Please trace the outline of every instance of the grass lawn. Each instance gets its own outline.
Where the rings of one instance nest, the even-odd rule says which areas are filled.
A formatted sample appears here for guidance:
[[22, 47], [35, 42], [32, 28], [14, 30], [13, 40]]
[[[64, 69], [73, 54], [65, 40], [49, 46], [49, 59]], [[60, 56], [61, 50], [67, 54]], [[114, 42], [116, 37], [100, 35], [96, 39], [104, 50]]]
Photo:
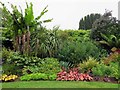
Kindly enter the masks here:
[[90, 82], [76, 81], [20, 81], [16, 82], [12, 82], [2, 83], [2, 88], [118, 88], [118, 84], [109, 83], [99, 82]]

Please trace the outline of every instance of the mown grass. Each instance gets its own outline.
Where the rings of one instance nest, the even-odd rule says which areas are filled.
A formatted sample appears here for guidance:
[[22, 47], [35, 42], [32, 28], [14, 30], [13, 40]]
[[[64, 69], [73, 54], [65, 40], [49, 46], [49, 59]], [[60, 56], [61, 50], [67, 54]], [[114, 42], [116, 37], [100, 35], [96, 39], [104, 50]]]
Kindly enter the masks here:
[[99, 82], [90, 82], [76, 81], [20, 81], [16, 82], [12, 82], [2, 83], [2, 88], [118, 88], [118, 84], [109, 83]]

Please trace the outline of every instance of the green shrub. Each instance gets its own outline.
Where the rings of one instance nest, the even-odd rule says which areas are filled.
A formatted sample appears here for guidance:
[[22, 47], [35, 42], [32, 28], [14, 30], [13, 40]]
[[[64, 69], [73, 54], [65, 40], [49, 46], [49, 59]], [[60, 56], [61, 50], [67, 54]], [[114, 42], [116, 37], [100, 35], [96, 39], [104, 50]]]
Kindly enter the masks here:
[[2, 72], [3, 74], [12, 75], [10, 74], [21, 75], [22, 73], [22, 69], [21, 69], [17, 66], [15, 64], [11, 64], [5, 63], [7, 64], [3, 64], [2, 67]]
[[49, 80], [52, 80], [50, 81], [55, 80], [56, 80], [57, 76], [56, 74], [51, 74], [53, 75], [48, 75]]
[[94, 66], [92, 70], [94, 75], [99, 76], [105, 76], [105, 73], [106, 65], [102, 64], [98, 64], [95, 68]]
[[[84, 39], [86, 41], [90, 40], [90, 30], [59, 30], [58, 32], [58, 36], [62, 41], [63, 42], [67, 40], [71, 41], [82, 40]], [[82, 38], [82, 39], [81, 40], [81, 38]]]
[[118, 63], [119, 62], [111, 62], [110, 65], [106, 66], [108, 65], [102, 64], [102, 63], [97, 65], [97, 66], [92, 68], [93, 74], [99, 76], [103, 76], [116, 77], [114, 78], [119, 79], [120, 77], [118, 66], [119, 66]]
[[12, 50], [3, 49], [3, 54], [2, 55], [3, 59], [2, 57], [3, 61], [3, 65], [5, 63], [11, 63], [12, 64], [13, 63], [18, 66], [24, 68], [22, 67], [28, 66], [32, 66], [37, 65], [37, 67], [40, 63], [41, 59], [37, 57], [31, 57], [33, 56], [29, 57], [22, 55], [18, 52], [10, 51]]
[[[22, 70], [24, 67], [31, 66], [39, 66], [41, 61], [41, 59], [37, 57], [27, 57], [18, 53], [19, 52], [14, 52], [10, 50], [8, 50], [4, 48], [3, 49], [3, 54], [2, 55], [3, 59], [2, 57], [3, 67], [3, 73], [8, 74], [15, 74], [19, 75], [17, 74], [22, 75]], [[14, 70], [15, 69], [17, 70]]]
[[36, 73], [39, 72], [39, 66], [27, 66], [23, 68], [22, 71], [23, 76], [24, 75], [32, 73]]
[[81, 37], [83, 37], [82, 40], [84, 39], [85, 40], [90, 40], [90, 30], [67, 30], [69, 37], [70, 38], [73, 40], [77, 40]]
[[2, 60], [3, 64], [8, 62], [11, 63], [12, 62], [11, 59], [13, 56], [19, 56], [19, 53], [18, 52], [14, 52], [11, 50], [7, 50], [6, 48], [2, 48]]
[[98, 64], [97, 60], [92, 57], [87, 58], [89, 59], [85, 59], [87, 60], [82, 62], [84, 63], [80, 63], [80, 70], [84, 71], [82, 72], [87, 71], [91, 69], [97, 65]]
[[59, 72], [61, 70], [58, 60], [54, 58], [46, 58], [42, 60], [40, 66], [40, 72], [42, 73], [51, 74], [55, 74]]
[[108, 65], [112, 62], [119, 62], [120, 58], [120, 53], [114, 52], [115, 53], [111, 53], [108, 57], [104, 58], [103, 59], [104, 64]]
[[[21, 67], [17, 66], [17, 65], [14, 60], [14, 59], [18, 58], [21, 59], [20, 54], [18, 52], [14, 52], [11, 50], [7, 50], [6, 48], [2, 48], [2, 73], [5, 74], [9, 75], [12, 74], [21, 75], [21, 70], [22, 72]], [[15, 69], [17, 70], [14, 70]]]
[[99, 64], [95, 67], [92, 68], [93, 74], [96, 76], [105, 76], [105, 71], [106, 65], [105, 65], [101, 63]]
[[56, 74], [53, 74], [49, 75], [51, 74], [39, 73], [33, 73], [35, 74], [31, 74], [25, 75], [20, 77], [20, 80], [24, 81], [37, 80], [55, 80], [56, 78]]
[[90, 41], [90, 30], [78, 30], [72, 31], [73, 30], [69, 31], [68, 30], [69, 38], [68, 36], [69, 40], [76, 41], [80, 41], [80, 42], [84, 40], [85, 41]]
[[42, 73], [34, 73], [36, 74], [31, 74], [25, 75], [20, 77], [20, 80], [24, 81], [35, 80], [47, 80], [48, 79], [46, 74]]
[[21, 56], [21, 58], [14, 58], [12, 59], [17, 65], [22, 67], [31, 66], [36, 66], [34, 65], [39, 66], [40, 65], [41, 59], [37, 57], [31, 57]]
[[55, 74], [59, 72], [61, 70], [58, 60], [54, 58], [44, 58], [46, 59], [41, 59], [39, 66], [28, 66], [24, 68], [23, 69], [23, 74], [29, 74], [29, 72], [32, 73], [40, 73], [51, 74]]
[[96, 46], [93, 42], [89, 41], [86, 41], [82, 40], [84, 41], [79, 42], [81, 41], [70, 41], [72, 42], [67, 41], [64, 43], [63, 43], [62, 47], [59, 51], [59, 53], [58, 57], [60, 60], [61, 61], [69, 62], [75, 65], [77, 65], [84, 60], [90, 56], [98, 59], [103, 55], [101, 52], [101, 50], [97, 47]]
[[[60, 70], [60, 66], [58, 61], [56, 60], [58, 59], [53, 58], [49, 58], [41, 59], [37, 57], [29, 57], [22, 55], [21, 56], [18, 52], [14, 52], [10, 50], [9, 51], [6, 49], [4, 49], [3, 52], [3, 60], [4, 58], [3, 65], [3, 72], [6, 74], [18, 74], [22, 75], [22, 73], [23, 71], [23, 74], [36, 73], [38, 72], [43, 73], [50, 74], [48, 73], [52, 74], [56, 73], [55, 74], [59, 72]], [[16, 68], [16, 70], [13, 69]]]
[[119, 80], [120, 78], [119, 65], [119, 63], [117, 62], [113, 62], [111, 63], [109, 68], [113, 69], [112, 70], [112, 72], [110, 76], [113, 77], [114, 77]]

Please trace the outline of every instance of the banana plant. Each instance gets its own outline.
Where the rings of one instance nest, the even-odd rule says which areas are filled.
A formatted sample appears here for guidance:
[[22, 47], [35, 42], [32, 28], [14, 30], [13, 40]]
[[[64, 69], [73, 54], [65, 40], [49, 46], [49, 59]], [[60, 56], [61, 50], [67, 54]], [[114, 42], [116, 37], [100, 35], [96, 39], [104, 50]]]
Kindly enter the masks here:
[[[3, 19], [4, 23], [7, 22], [9, 22], [9, 24], [4, 26], [7, 27], [9, 29], [13, 36], [12, 39], [13, 37], [14, 47], [15, 51], [19, 51], [24, 54], [29, 55], [31, 46], [30, 45], [31, 35], [30, 37], [31, 33], [35, 32], [35, 28], [36, 29], [38, 25], [42, 26], [42, 23], [50, 22], [53, 20], [51, 19], [44, 20], [42, 21], [40, 20], [43, 15], [44, 17], [44, 15], [47, 11], [48, 13], [47, 6], [45, 7], [38, 17], [35, 18], [34, 16], [33, 9], [33, 5], [31, 2], [29, 6], [27, 2], [26, 1], [26, 6], [27, 6], [24, 13], [25, 13], [24, 15], [20, 6], [21, 13], [18, 9], [17, 6], [12, 5], [14, 4], [11, 4], [12, 12], [9, 11], [3, 3], [1, 3], [3, 7], [2, 9], [5, 14], [7, 13], [7, 15], [3, 16]], [[35, 45], [37, 44], [39, 40], [38, 39], [37, 37], [36, 40], [34, 43], [36, 43]], [[38, 33], [40, 33], [39, 31]], [[10, 16], [7, 16], [8, 15]]]
[[34, 18], [33, 9], [33, 5], [34, 4], [30, 3], [30, 6], [26, 3], [27, 8], [25, 10], [25, 21], [27, 28], [27, 50], [26, 50], [28, 54], [30, 51], [30, 44], [29, 46], [30, 42], [30, 34], [37, 31], [36, 35], [37, 33], [36, 37], [32, 37], [35, 38], [34, 42], [35, 40], [34, 44], [35, 42], [34, 46], [35, 44], [35, 51], [37, 54], [38, 46], [40, 46], [39, 43], [40, 39], [39, 41], [40, 37], [39, 39], [38, 37], [40, 33], [40, 31], [38, 30], [34, 30], [37, 29], [37, 26], [43, 27], [41, 26], [43, 22], [44, 23], [51, 22], [52, 20], [53, 19], [42, 20], [44, 21], [40, 20], [44, 14], [48, 12], [47, 8], [48, 6], [45, 7], [38, 17]]

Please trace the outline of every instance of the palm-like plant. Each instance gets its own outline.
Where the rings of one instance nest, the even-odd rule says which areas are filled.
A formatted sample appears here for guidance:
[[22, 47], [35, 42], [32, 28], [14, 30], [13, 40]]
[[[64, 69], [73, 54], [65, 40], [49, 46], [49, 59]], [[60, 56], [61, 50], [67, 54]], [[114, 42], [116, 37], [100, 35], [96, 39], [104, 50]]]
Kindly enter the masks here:
[[[60, 45], [60, 39], [57, 34], [58, 34], [57, 31], [59, 28], [60, 27], [54, 27], [53, 30], [48, 30], [44, 27], [41, 27], [37, 29], [36, 30], [35, 32], [31, 34], [32, 38], [31, 43], [32, 47], [32, 51], [35, 53], [33, 53], [36, 57], [38, 54], [38, 56], [43, 58], [44, 57], [54, 57], [56, 55]], [[38, 43], [33, 42], [35, 41]]]
[[114, 47], [119, 48], [120, 48], [120, 37], [116, 37], [115, 35], [107, 35], [101, 34], [101, 35], [103, 38], [104, 39], [98, 42], [102, 45], [107, 45], [110, 49]]

